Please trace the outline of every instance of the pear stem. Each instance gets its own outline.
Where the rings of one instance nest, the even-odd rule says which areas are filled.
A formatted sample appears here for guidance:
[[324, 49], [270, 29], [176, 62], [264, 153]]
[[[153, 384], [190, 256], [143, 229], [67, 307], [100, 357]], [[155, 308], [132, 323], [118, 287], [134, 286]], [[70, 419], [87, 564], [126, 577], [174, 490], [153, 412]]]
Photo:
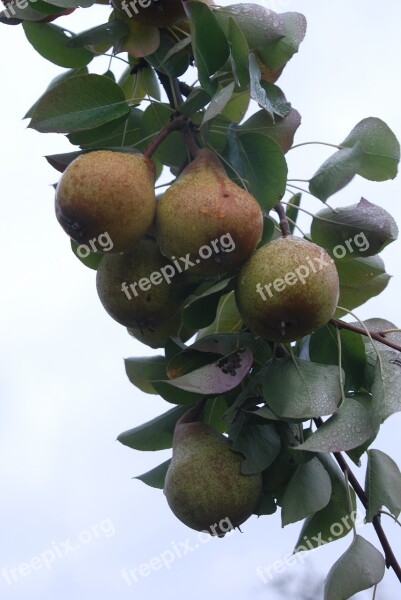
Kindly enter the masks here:
[[346, 329], [365, 336], [370, 337], [375, 340], [401, 353], [401, 346], [391, 341], [386, 338], [386, 333], [389, 333], [384, 331], [374, 332], [369, 331], [369, 335], [365, 330], [361, 328], [348, 323], [344, 321], [332, 318], [329, 322], [337, 329]]
[[160, 130], [153, 139], [143, 153], [145, 157], [150, 158], [154, 153], [162, 142], [174, 131], [182, 130], [188, 127], [188, 118], [183, 116], [175, 116], [173, 120]]
[[290, 236], [291, 236], [291, 230], [287, 217], [284, 207], [280, 201], [274, 208], [278, 215], [280, 220], [279, 223], [283, 238]]
[[178, 426], [184, 423], [188, 423], [200, 421], [198, 419], [202, 416], [205, 405], [208, 399], [209, 398], [205, 397], [200, 399], [197, 403], [182, 415], [182, 417], [177, 421], [176, 426]]

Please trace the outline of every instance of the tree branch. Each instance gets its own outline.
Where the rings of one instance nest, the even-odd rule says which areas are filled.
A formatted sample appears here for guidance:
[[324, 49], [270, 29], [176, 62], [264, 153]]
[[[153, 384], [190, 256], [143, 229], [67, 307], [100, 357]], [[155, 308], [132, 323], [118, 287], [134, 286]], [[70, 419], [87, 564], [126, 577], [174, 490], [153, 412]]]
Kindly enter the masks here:
[[[384, 551], [387, 568], [392, 568], [401, 583], [401, 568], [396, 558], [381, 524], [381, 519], [378, 513], [373, 519], [373, 525]], [[344, 458], [341, 452], [335, 452], [333, 454], [343, 473], [347, 474], [349, 482], [366, 510], [368, 503], [368, 499], [364, 491], [359, 482]], [[320, 417], [313, 419], [318, 429], [324, 422]]]
[[160, 144], [174, 131], [182, 130], [189, 127], [187, 117], [180, 116], [176, 116], [171, 122], [161, 129], [157, 135], [153, 139], [148, 146], [144, 152], [144, 156], [151, 158], [151, 157], [157, 149]]
[[373, 332], [369, 332], [369, 336], [367, 331], [362, 328], [348, 323], [343, 321], [332, 318], [330, 321], [331, 324], [338, 329], [344, 329], [358, 333], [367, 337], [371, 336], [371, 338], [391, 348], [401, 352], [401, 346], [387, 339], [385, 331]]

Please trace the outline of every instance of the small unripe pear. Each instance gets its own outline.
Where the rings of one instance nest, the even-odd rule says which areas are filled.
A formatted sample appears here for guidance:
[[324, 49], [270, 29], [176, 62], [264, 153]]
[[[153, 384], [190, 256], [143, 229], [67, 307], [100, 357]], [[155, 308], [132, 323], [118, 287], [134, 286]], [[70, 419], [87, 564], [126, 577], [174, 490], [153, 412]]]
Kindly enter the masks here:
[[203, 148], [168, 189], [157, 204], [156, 219], [156, 233], [162, 254], [172, 259], [186, 256], [190, 254], [193, 265], [189, 267], [188, 272], [203, 274], [217, 274], [226, 272], [242, 264], [254, 251], [261, 238], [263, 227], [263, 216], [259, 204], [253, 196], [230, 180], [218, 158], [209, 150]]
[[196, 531], [205, 531], [221, 537], [231, 529], [237, 527], [251, 516], [258, 505], [262, 488], [262, 474], [243, 475], [241, 471], [242, 455], [232, 451], [228, 439], [208, 424], [193, 421], [196, 417], [197, 407], [192, 408], [177, 422], [173, 440], [173, 456], [166, 475], [164, 493], [171, 509], [177, 518]]
[[[127, 253], [116, 255], [105, 255], [102, 259], [98, 268], [96, 282], [98, 295], [105, 309], [111, 317], [121, 324], [141, 331], [152, 330], [160, 326], [168, 319], [172, 319], [180, 310], [183, 304], [182, 291], [182, 283], [178, 275], [173, 277], [174, 269], [166, 258], [162, 256], [155, 241], [146, 237]], [[170, 273], [170, 284], [163, 275], [163, 272]]]
[[235, 297], [239, 312], [246, 324], [253, 333], [274, 342], [285, 342], [297, 340], [324, 326], [334, 314], [339, 296], [339, 278], [334, 262], [324, 249], [317, 245], [295, 236], [288, 236], [270, 242], [258, 249], [242, 268], [238, 277]]
[[100, 150], [80, 155], [67, 168], [61, 178], [56, 191], [56, 217], [67, 234], [79, 244], [87, 244], [107, 232], [113, 243], [112, 253], [121, 253], [131, 248], [143, 238], [154, 220], [156, 205], [154, 188], [155, 178], [155, 169], [151, 160], [139, 153], [126, 153]]

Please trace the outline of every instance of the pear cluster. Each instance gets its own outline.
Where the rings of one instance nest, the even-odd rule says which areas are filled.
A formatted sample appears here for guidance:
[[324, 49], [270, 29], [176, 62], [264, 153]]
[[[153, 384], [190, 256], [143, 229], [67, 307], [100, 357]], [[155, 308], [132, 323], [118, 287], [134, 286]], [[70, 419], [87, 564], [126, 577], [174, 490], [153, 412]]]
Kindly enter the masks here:
[[[153, 162], [143, 154], [103, 150], [84, 153], [70, 163], [64, 172], [57, 187], [55, 204], [57, 219], [68, 235], [80, 246], [85, 245], [103, 253], [97, 272], [97, 290], [101, 303], [112, 318], [127, 328], [130, 335], [153, 348], [163, 347], [170, 336], [177, 335], [185, 342], [194, 332], [183, 326], [181, 316], [183, 308], [194, 287], [193, 277], [209, 276], [233, 273], [251, 256], [261, 239], [263, 228], [263, 216], [258, 203], [253, 196], [230, 180], [218, 158], [210, 150], [200, 149], [196, 157], [182, 172], [159, 200], [155, 195], [155, 168]], [[101, 248], [95, 243], [104, 236], [111, 242], [108, 247]], [[202, 248], [208, 253], [198, 254]], [[225, 242], [230, 241], [230, 248]]]

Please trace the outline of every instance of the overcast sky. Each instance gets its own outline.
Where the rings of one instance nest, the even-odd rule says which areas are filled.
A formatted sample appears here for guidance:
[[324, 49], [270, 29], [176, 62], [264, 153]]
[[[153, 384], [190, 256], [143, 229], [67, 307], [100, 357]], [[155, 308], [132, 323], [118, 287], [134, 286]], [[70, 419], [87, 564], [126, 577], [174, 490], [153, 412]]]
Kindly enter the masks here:
[[[2, 266], [0, 388], [0, 568], [7, 569], [0, 578], [0, 598], [45, 600], [95, 597], [100, 600], [162, 597], [167, 600], [189, 596], [194, 600], [207, 597], [234, 600], [261, 598], [276, 600], [273, 583], [264, 584], [255, 569], [268, 566], [293, 550], [300, 527], [298, 523], [281, 531], [279, 515], [248, 520], [240, 533], [203, 543], [171, 514], [162, 493], [131, 478], [166, 460], [170, 452], [138, 453], [115, 442], [116, 436], [170, 408], [159, 397], [142, 394], [126, 380], [123, 357], [154, 353], [135, 341], [103, 311], [96, 294], [94, 272], [84, 268], [70, 251], [69, 241], [54, 218], [52, 185], [59, 177], [42, 156], [73, 149], [62, 136], [40, 134], [26, 128], [22, 116], [61, 69], [39, 57], [25, 39], [21, 28], [0, 25], [1, 81], [1, 126], [0, 167]], [[317, 2], [310, 0], [259, 2], [280, 12], [295, 10], [305, 13], [309, 24], [307, 38], [279, 82], [293, 106], [301, 112], [304, 121], [295, 141], [341, 142], [357, 122], [370, 115], [384, 119], [401, 139], [399, 39], [401, 3], [391, 0], [379, 3], [368, 0]], [[383, 252], [388, 272], [395, 276], [382, 296], [357, 310], [360, 318], [381, 317], [400, 324], [401, 265], [399, 241]], [[401, 224], [400, 180], [377, 185], [358, 178], [342, 193], [331, 199], [334, 206], [357, 203], [361, 196], [388, 209]], [[304, 566], [296, 564], [274, 580], [322, 578], [351, 541], [350, 536], [312, 554]], [[313, 146], [293, 150], [288, 157], [291, 177], [307, 179], [331, 152], [329, 148]], [[399, 414], [387, 421], [373, 446], [392, 455], [401, 464], [399, 437], [401, 418]], [[78, 32], [96, 23], [104, 22], [108, 7], [81, 10], [58, 22]], [[399, 584], [389, 571], [376, 596], [377, 600], [399, 597]], [[384, 524], [397, 554], [401, 557], [400, 530], [388, 519]], [[172, 563], [155, 570], [140, 565], [181, 550]], [[313, 211], [321, 208], [318, 200], [305, 196], [305, 207]], [[123, 569], [135, 571], [138, 581], [122, 578]], [[368, 526], [359, 531], [378, 546]], [[104, 70], [105, 62], [96, 61], [96, 72]], [[37, 565], [30, 571], [20, 563]], [[358, 596], [362, 599], [372, 598], [371, 592]]]

